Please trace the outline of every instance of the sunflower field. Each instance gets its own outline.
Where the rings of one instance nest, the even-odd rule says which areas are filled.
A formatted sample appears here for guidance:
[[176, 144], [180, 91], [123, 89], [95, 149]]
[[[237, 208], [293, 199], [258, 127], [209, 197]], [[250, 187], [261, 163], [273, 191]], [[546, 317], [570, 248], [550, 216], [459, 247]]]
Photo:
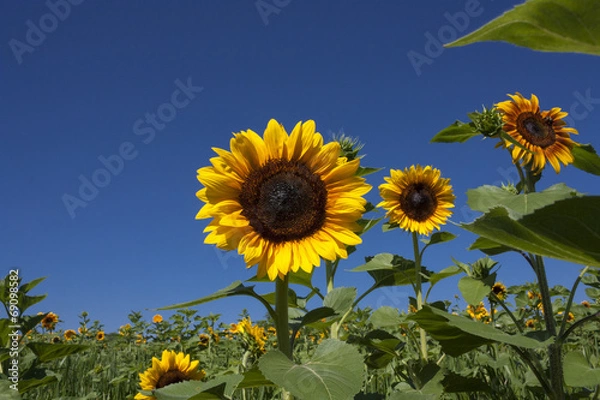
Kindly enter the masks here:
[[[456, 121], [432, 136], [432, 143], [460, 143], [480, 137], [481, 152], [505, 152], [507, 164], [515, 168], [520, 181], [469, 189], [467, 205], [480, 216], [458, 226], [476, 236], [469, 249], [483, 253], [471, 264], [454, 259], [448, 268], [427, 267], [427, 256], [457, 237], [444, 229], [457, 203], [451, 178], [433, 165], [392, 166], [381, 183], [369, 181], [369, 175], [379, 170], [362, 164], [362, 143], [343, 134], [326, 143], [313, 120], [300, 121], [289, 131], [274, 118], [267, 122], [262, 135], [250, 129], [233, 134], [226, 149], [212, 147], [215, 154], [198, 169], [198, 220], [204, 221], [205, 244], [226, 251], [236, 251], [256, 274], [250, 281], [234, 281], [231, 285], [195, 300], [159, 308], [150, 321], [134, 310], [117, 332], [106, 332], [103, 323], [84, 311], [79, 317], [79, 326], [64, 326], [55, 312], [33, 314], [26, 311], [47, 296], [33, 294], [43, 278], [24, 283], [14, 269], [0, 282], [0, 299], [6, 313], [0, 321], [0, 400], [24, 399], [39, 400], [95, 399], [111, 400], [290, 399], [368, 400], [387, 399], [600, 399], [600, 197], [587, 195], [562, 182], [545, 188], [543, 172], [560, 173], [565, 167], [600, 176], [600, 158], [581, 132], [566, 124], [567, 111], [546, 105], [542, 98], [517, 92], [467, 116], [470, 122]], [[508, 22], [536, 17], [536, 1], [530, 1], [453, 44], [457, 46], [485, 40], [505, 40], [538, 50], [596, 53], [588, 47], [545, 37], [543, 29], [529, 41], [500, 28]], [[369, 256], [351, 272], [363, 275], [371, 287], [360, 293], [357, 288], [335, 286], [340, 264], [363, 243], [362, 234], [376, 227], [391, 235], [405, 234], [413, 251], [408, 255], [385, 252]], [[227, 297], [250, 297], [264, 306], [264, 318], [254, 321], [242, 306], [237, 321], [222, 321], [218, 314], [201, 315], [193, 307]], [[364, 306], [361, 301], [372, 292], [400, 286], [411, 292], [408, 309]], [[499, 261], [509, 253], [518, 256], [522, 265], [534, 273], [537, 280], [507, 287], [498, 272]], [[548, 284], [545, 261], [547, 257], [581, 266], [579, 276], [566, 286]], [[458, 280], [456, 299], [431, 301], [437, 283], [451, 277]], [[363, 197], [372, 190], [379, 192], [380, 202], [373, 205]], [[325, 269], [325, 280], [317, 283], [312, 271], [319, 266]], [[571, 3], [571, 12], [583, 15], [585, 7]], [[598, 29], [590, 33], [600, 43]], [[175, 312], [166, 319], [160, 312]]]

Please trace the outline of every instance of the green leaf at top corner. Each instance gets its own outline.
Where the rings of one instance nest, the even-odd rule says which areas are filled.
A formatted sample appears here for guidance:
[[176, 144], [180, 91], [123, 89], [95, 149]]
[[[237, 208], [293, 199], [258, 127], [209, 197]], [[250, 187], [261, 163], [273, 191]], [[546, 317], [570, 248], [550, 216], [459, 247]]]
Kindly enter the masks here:
[[460, 121], [457, 121], [452, 124], [446, 128], [439, 132], [431, 139], [430, 143], [462, 143], [473, 137], [480, 135], [480, 134], [474, 127], [471, 123], [464, 123]]
[[597, 0], [572, 0], [568, 1], [546, 0], [529, 0], [500, 16], [473, 32], [468, 34], [444, 46], [449, 47], [461, 46], [484, 41], [502, 41], [539, 51], [552, 52], [567, 52], [600, 55], [600, 11]]
[[588, 144], [584, 145], [577, 145], [573, 147], [571, 151], [574, 157], [573, 166], [583, 171], [596, 175], [600, 175], [600, 158], [593, 147]]

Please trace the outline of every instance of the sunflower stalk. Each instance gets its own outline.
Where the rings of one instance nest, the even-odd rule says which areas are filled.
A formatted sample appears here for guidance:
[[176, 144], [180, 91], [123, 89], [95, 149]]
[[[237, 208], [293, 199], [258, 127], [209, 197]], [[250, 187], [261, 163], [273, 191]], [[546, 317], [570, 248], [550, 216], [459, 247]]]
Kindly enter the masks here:
[[[419, 246], [418, 237], [416, 232], [412, 232], [413, 244], [415, 260], [415, 283], [416, 291], [417, 311], [421, 310], [423, 306], [422, 286], [421, 275], [421, 258], [422, 254], [420, 253]], [[419, 328], [420, 346], [420, 350], [422, 361], [425, 362], [427, 361], [427, 342], [425, 329]]]
[[[286, 355], [293, 362], [292, 349], [289, 332], [288, 301], [289, 276], [285, 275], [283, 279], [277, 277], [276, 284], [276, 332], [279, 350]], [[283, 388], [282, 389], [282, 400], [293, 400], [293, 395]]]
[[[538, 281], [542, 303], [545, 324], [547, 333], [557, 340], [548, 346], [548, 351], [550, 366], [550, 378], [552, 389], [552, 393], [547, 393], [549, 397], [558, 400], [564, 399], [564, 388], [563, 384], [564, 378], [564, 374], [562, 362], [562, 349], [561, 344], [557, 337], [556, 323], [555, 323], [549, 286], [547, 279], [543, 257], [536, 255], [530, 254], [528, 259], [532, 260], [532, 265]], [[532, 170], [533, 166], [531, 163], [525, 168], [526, 174], [526, 193], [532, 193], [536, 191], [535, 187], [536, 177]]]

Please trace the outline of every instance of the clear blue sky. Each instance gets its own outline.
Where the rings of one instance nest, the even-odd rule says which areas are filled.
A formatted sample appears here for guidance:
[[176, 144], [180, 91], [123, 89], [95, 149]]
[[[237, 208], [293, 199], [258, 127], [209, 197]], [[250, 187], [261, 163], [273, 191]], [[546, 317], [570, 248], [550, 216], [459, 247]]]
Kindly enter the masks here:
[[[576, 140], [600, 147], [600, 86], [598, 82], [598, 58], [584, 55], [539, 53], [497, 42], [443, 50], [428, 41], [442, 33], [445, 42], [460, 30], [466, 34], [519, 2], [480, 0], [410, 2], [372, 1], [263, 0], [260, 14], [255, 1], [140, 1], [55, 1], [45, 2], [5, 1], [0, 19], [1, 62], [0, 196], [0, 274], [17, 267], [26, 281], [42, 276], [49, 277], [34, 293], [48, 293], [48, 298], [32, 311], [53, 311], [61, 316], [63, 329], [77, 327], [77, 315], [85, 310], [112, 332], [127, 321], [128, 312], [164, 306], [205, 296], [235, 280], [250, 278], [257, 269], [245, 270], [241, 257], [203, 245], [205, 222], [193, 219], [201, 205], [194, 193], [200, 188], [195, 170], [208, 164], [212, 147], [227, 148], [232, 133], [250, 128], [261, 134], [269, 118], [275, 118], [290, 129], [299, 120], [314, 119], [325, 138], [342, 130], [366, 143], [364, 164], [386, 169], [367, 178], [374, 188], [366, 197], [375, 204], [379, 201], [377, 187], [391, 168], [403, 168], [415, 163], [435, 165], [451, 180], [458, 198], [453, 222], [469, 221], [474, 217], [464, 209], [466, 189], [516, 178], [506, 153], [493, 149], [493, 142], [474, 139], [464, 145], [429, 144], [430, 137], [458, 118], [464, 120], [467, 112], [507, 99], [506, 93], [538, 94], [543, 109], [557, 106], [577, 114], [570, 122], [581, 132]], [[411, 258], [410, 237], [398, 231], [383, 235], [379, 226], [364, 236], [364, 245], [340, 267], [345, 271], [363, 263], [363, 256], [389, 251]], [[454, 226], [447, 228], [461, 237], [428, 253], [424, 263], [436, 271], [451, 264], [451, 256], [470, 263], [482, 255], [465, 250], [474, 237]], [[104, 185], [70, 212], [63, 202], [65, 195], [80, 197], [81, 179], [91, 180], [103, 161], [116, 154], [129, 158], [112, 164], [115, 174], [94, 176]], [[257, 319], [265, 314], [256, 301], [239, 297], [201, 305], [200, 314], [221, 313], [228, 323], [246, 306]], [[598, 178], [570, 167], [558, 175], [548, 170], [541, 188], [563, 181], [582, 191], [599, 195]], [[532, 271], [519, 259], [501, 256], [500, 279], [510, 285], [534, 279]], [[408, 288], [396, 288], [368, 296], [362, 305], [407, 307]], [[579, 267], [559, 262], [548, 262], [550, 284], [571, 285]], [[368, 276], [340, 271], [336, 285], [367, 287]], [[453, 280], [435, 291], [434, 298], [451, 298], [458, 291]], [[428, 59], [416, 69], [409, 59], [418, 53]], [[315, 274], [314, 283], [323, 284], [323, 267]], [[265, 284], [259, 291], [270, 292], [274, 287]], [[53, 8], [60, 18], [49, 16]], [[587, 94], [593, 102], [582, 103]]]

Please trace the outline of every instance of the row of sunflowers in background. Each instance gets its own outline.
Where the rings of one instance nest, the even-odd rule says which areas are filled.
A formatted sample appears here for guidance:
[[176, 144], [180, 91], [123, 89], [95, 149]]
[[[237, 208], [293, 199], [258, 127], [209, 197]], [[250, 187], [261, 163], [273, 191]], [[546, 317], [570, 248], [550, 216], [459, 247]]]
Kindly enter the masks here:
[[[129, 321], [116, 331], [106, 334], [100, 321], [91, 321], [87, 312], [81, 313], [79, 326], [62, 330], [59, 316], [51, 312], [34, 316], [40, 322], [20, 338], [23, 360], [34, 354], [45, 361], [34, 364], [35, 373], [26, 374], [29, 385], [21, 397], [27, 399], [87, 398], [92, 399], [153, 399], [139, 391], [164, 387], [183, 381], [205, 382], [240, 373], [257, 378], [256, 363], [266, 352], [278, 348], [275, 322], [268, 318], [254, 323], [244, 310], [237, 322], [229, 324], [219, 321], [219, 315], [199, 316], [195, 310], [181, 309], [166, 320], [159, 313], [146, 322], [138, 311], [128, 314]], [[355, 308], [342, 326], [339, 339], [357, 346], [363, 355], [368, 374], [361, 391], [383, 399], [384, 394], [390, 395], [405, 378], [405, 374], [422, 374], [418, 354], [418, 327], [405, 319], [417, 312], [415, 298], [407, 309], [399, 313], [389, 307], [378, 310]], [[537, 398], [529, 392], [537, 388], [525, 368], [504, 352], [502, 345], [494, 345], [454, 358], [450, 369], [462, 374], [487, 380], [491, 386], [477, 394], [478, 398]], [[544, 331], [544, 315], [539, 294], [534, 283], [510, 287], [496, 281], [491, 292], [481, 303], [461, 309], [458, 295], [453, 303], [446, 301], [445, 306], [452, 315], [463, 317], [481, 325], [492, 325], [510, 331], [514, 330], [509, 317], [496, 300], [517, 306], [515, 311], [524, 323], [526, 332], [537, 334]], [[330, 336], [331, 323], [323, 319], [295, 333], [295, 358], [308, 361], [319, 345]], [[596, 330], [598, 326], [589, 326], [575, 332], [568, 345], [574, 348], [581, 347], [591, 357], [599, 358]], [[272, 385], [256, 388], [256, 380], [240, 384], [233, 398], [268, 399], [276, 397], [279, 390]], [[566, 326], [600, 311], [600, 303], [597, 298], [572, 305]], [[553, 287], [555, 319], [561, 321], [570, 293], [566, 287]], [[440, 352], [439, 346], [431, 341], [431, 353]], [[49, 379], [44, 386], [40, 377], [41, 370]], [[397, 312], [395, 320], [388, 319], [391, 312]], [[522, 387], [524, 381], [531, 386], [527, 390]], [[405, 322], [396, 323], [399, 317]], [[47, 345], [43, 350], [39, 344]]]

